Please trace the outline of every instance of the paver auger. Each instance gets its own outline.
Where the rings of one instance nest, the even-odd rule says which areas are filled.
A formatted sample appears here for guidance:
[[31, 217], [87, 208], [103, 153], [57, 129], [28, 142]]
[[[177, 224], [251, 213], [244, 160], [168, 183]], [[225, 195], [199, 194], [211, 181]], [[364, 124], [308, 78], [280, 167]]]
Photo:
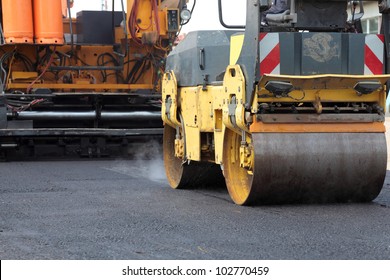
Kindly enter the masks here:
[[[385, 136], [384, 115], [390, 68], [390, 17], [390, 1], [379, 1], [379, 9], [382, 14], [382, 34], [362, 34], [361, 19], [364, 13], [362, 2], [297, 0], [289, 2], [290, 9], [280, 14], [266, 15], [267, 26], [261, 25], [261, 13], [269, 7], [267, 1], [248, 0], [245, 33], [236, 30], [214, 31], [201, 31], [190, 33], [168, 57], [166, 71], [163, 81], [162, 117], [165, 123], [164, 134], [164, 160], [168, 181], [173, 188], [195, 187], [201, 183], [208, 184], [222, 172], [231, 198], [239, 205], [308, 202], [320, 203], [353, 201], [360, 202], [373, 200], [381, 192], [386, 172], [387, 154]], [[220, 20], [225, 27], [231, 27], [223, 22], [222, 0], [219, 0]]]

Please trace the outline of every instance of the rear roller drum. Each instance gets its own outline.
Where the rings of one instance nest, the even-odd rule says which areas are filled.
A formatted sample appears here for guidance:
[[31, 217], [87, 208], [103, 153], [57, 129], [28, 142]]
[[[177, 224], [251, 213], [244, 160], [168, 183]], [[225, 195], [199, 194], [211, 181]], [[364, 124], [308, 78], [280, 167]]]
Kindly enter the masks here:
[[253, 134], [251, 139], [255, 154], [253, 168], [253, 175], [245, 169], [240, 167], [239, 154], [241, 143], [241, 136], [227, 129], [224, 145], [224, 155], [223, 162], [225, 178], [229, 193], [234, 202], [238, 204], [273, 204], [302, 202], [311, 203], [350, 202], [362, 202], [374, 200], [381, 191], [385, 179], [387, 155], [385, 137], [383, 133], [261, 133]]
[[188, 188], [217, 187], [224, 183], [223, 177], [220, 166], [212, 163], [191, 161], [190, 163], [182, 159], [175, 156], [175, 141], [177, 132], [175, 128], [165, 125], [163, 139], [163, 155], [166, 174], [170, 186], [175, 189]]

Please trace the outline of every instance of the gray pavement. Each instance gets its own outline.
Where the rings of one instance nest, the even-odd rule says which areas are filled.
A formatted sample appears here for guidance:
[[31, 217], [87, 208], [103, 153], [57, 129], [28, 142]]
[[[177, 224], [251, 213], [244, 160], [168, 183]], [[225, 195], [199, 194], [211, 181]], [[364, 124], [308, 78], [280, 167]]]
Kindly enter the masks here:
[[390, 259], [390, 172], [388, 172], [384, 188], [374, 203], [360, 204], [296, 205], [256, 207], [239, 207], [231, 202], [225, 189], [211, 190], [204, 189], [192, 190], [172, 190], [165, 180], [162, 161], [158, 160], [10, 162], [0, 164], [0, 259], [220, 259]]

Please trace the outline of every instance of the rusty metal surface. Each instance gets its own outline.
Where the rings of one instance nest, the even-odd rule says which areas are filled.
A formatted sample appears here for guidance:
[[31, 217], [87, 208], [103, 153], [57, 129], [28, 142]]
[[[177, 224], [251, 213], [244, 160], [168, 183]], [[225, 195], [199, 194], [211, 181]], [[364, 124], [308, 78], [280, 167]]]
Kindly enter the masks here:
[[255, 149], [255, 170], [250, 198], [252, 202], [267, 204], [298, 202], [309, 202], [317, 203], [349, 201], [370, 201], [376, 198], [382, 188], [386, 173], [387, 151], [384, 133], [264, 133], [253, 134], [253, 141]]

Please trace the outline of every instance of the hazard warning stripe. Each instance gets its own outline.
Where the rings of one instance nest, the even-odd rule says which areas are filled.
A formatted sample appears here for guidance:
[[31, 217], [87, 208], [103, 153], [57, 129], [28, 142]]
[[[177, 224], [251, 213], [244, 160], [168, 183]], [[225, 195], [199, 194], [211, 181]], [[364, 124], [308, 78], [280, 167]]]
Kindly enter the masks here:
[[384, 54], [384, 35], [379, 35], [371, 34], [366, 36], [365, 41], [365, 55], [364, 70], [364, 74], [369, 75], [376, 75], [383, 74]]
[[280, 48], [279, 33], [260, 33], [260, 71], [261, 75], [268, 74], [280, 74]]

